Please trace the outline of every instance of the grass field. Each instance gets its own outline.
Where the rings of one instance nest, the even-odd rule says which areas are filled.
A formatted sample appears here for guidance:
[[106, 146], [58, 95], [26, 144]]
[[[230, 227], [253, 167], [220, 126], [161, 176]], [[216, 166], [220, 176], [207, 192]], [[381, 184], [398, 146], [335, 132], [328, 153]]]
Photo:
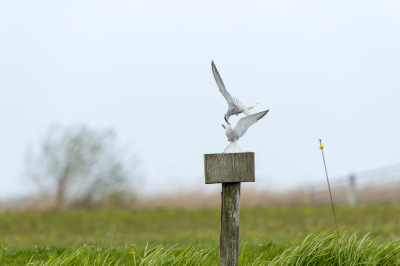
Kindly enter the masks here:
[[[368, 239], [368, 235], [359, 240], [355, 234], [347, 238], [343, 236], [337, 239], [336, 234], [317, 234], [309, 236], [301, 242], [281, 244], [261, 238], [254, 238], [246, 242], [242, 241], [240, 246], [239, 265], [344, 265], [400, 265], [400, 238], [382, 243], [377, 243]], [[161, 245], [139, 246], [131, 245], [122, 247], [112, 247], [107, 245], [98, 247], [88, 245], [74, 246], [67, 248], [58, 246], [25, 248], [18, 247], [9, 249], [2, 247], [0, 258], [0, 265], [126, 265], [218, 265], [219, 257], [219, 251], [218, 246], [214, 245], [209, 246], [195, 245], [184, 247], [165, 247]]]
[[[53, 213], [38, 213], [0, 214], [0, 242], [7, 246], [60, 245], [69, 245], [84, 244], [122, 246], [130, 244], [162, 243], [168, 245], [212, 244], [219, 242], [220, 222], [220, 210], [216, 209], [204, 210], [187, 210], [172, 209], [168, 210], [123, 210], [90, 212], [80, 211]], [[252, 237], [259, 236], [276, 241], [288, 241], [299, 237], [303, 238], [308, 234], [325, 231], [332, 232], [335, 228], [332, 212], [329, 205], [319, 207], [291, 207], [242, 209], [240, 219], [240, 236], [243, 241]], [[377, 237], [381, 240], [388, 240], [400, 236], [400, 205], [384, 204], [377, 205], [363, 205], [352, 208], [345, 206], [336, 206], [337, 218], [339, 226], [349, 233], [358, 232], [361, 236], [371, 232], [371, 237]]]
[[[156, 257], [162, 255], [164, 259], [175, 258], [180, 254], [186, 258], [192, 257], [199, 261], [204, 260], [204, 264], [193, 263], [189, 265], [214, 265], [218, 260], [218, 249], [220, 225], [220, 209], [187, 210], [171, 209], [169, 210], [133, 210], [95, 211], [91, 212], [75, 211], [56, 213], [36, 213], [0, 214], [0, 232], [1, 258], [3, 265], [25, 265], [32, 258], [34, 265], [47, 262], [43, 265], [66, 265], [67, 261], [71, 265], [86, 265], [100, 265], [104, 262], [119, 265], [132, 265], [134, 257], [140, 261], [149, 254]], [[301, 244], [307, 235], [324, 231], [332, 233], [335, 227], [331, 210], [329, 206], [317, 207], [294, 207], [241, 209], [240, 229], [242, 265], [251, 265], [271, 260], [279, 254], [286, 254], [285, 258], [297, 250], [303, 250]], [[338, 223], [342, 231], [346, 231], [347, 240], [355, 231], [360, 237], [370, 233], [371, 240], [377, 237], [377, 244], [364, 244], [371, 249], [368, 254], [373, 254], [380, 245], [389, 245], [391, 250], [397, 250], [400, 246], [397, 240], [393, 242], [387, 242], [400, 236], [400, 205], [386, 204], [363, 205], [352, 208], [344, 206], [336, 207]], [[321, 251], [320, 256], [330, 252], [340, 253], [342, 246], [332, 246], [331, 241], [324, 241], [331, 251]], [[154, 250], [145, 256], [146, 244], [149, 243], [147, 250]], [[131, 253], [131, 244], [135, 244], [135, 254]], [[353, 245], [360, 245], [361, 241], [354, 241]], [[280, 264], [275, 265], [291, 265], [290, 263]], [[320, 240], [309, 243], [321, 243]], [[146, 263], [142, 265], [158, 265]]]

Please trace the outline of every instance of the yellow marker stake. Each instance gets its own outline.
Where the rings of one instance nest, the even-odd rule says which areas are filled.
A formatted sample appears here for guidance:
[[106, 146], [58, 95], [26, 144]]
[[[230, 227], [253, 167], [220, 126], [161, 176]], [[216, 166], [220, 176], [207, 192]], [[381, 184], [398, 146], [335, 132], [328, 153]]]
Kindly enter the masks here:
[[334, 208], [332, 196], [329, 182], [327, 170], [325, 161], [323, 149], [325, 147], [322, 144], [321, 139], [319, 139], [320, 144], [319, 148], [321, 149], [324, 165], [326, 174], [327, 180], [330, 196], [332, 208], [334, 216], [336, 227], [337, 230], [336, 231], [338, 238], [339, 236], [339, 231], [338, 229], [336, 217]]

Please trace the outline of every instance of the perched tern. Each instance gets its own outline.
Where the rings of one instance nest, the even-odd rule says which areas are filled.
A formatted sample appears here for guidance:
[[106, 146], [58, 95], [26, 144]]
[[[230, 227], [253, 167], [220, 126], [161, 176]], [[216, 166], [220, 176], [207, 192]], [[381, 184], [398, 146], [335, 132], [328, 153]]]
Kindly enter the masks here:
[[269, 111], [270, 110], [266, 110], [255, 114], [250, 115], [246, 117], [241, 118], [237, 124], [233, 129], [228, 121], [226, 126], [222, 125], [225, 129], [226, 136], [228, 137], [228, 141], [232, 142], [230, 143], [236, 142], [245, 134], [248, 128], [266, 115]]
[[227, 102], [229, 107], [224, 117], [225, 120], [228, 124], [229, 117], [236, 114], [237, 115], [241, 113], [243, 113], [246, 115], [250, 115], [252, 114], [248, 111], [251, 109], [255, 107], [258, 103], [257, 104], [253, 106], [247, 107], [240, 102], [238, 98], [235, 98], [230, 95], [227, 91], [216, 67], [213, 61], [211, 62], [213, 74], [220, 91]]

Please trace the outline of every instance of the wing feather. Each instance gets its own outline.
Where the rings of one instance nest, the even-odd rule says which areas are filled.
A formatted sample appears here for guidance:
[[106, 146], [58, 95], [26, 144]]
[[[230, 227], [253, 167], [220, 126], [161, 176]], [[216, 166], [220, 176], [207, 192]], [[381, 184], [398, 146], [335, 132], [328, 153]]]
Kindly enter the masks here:
[[212, 62], [212, 71], [216, 82], [218, 87], [219, 87], [219, 91], [220, 91], [230, 107], [232, 106], [236, 106], [234, 101], [230, 94], [227, 91], [216, 67], [213, 61]]
[[251, 110], [252, 109], [257, 105], [259, 104], [257, 102], [255, 105], [247, 107], [247, 110]]
[[235, 96], [231, 97], [235, 106], [237, 107], [241, 107], [241, 106], [245, 107], [239, 99], [234, 97]]
[[246, 109], [242, 112], [247, 116], [251, 115], [251, 113], [247, 110], [249, 109]]
[[266, 115], [269, 111], [270, 110], [266, 110], [255, 114], [249, 115], [240, 119], [236, 126], [235, 126], [233, 130], [237, 133], [238, 137], [239, 138], [243, 136], [246, 132], [248, 128]]

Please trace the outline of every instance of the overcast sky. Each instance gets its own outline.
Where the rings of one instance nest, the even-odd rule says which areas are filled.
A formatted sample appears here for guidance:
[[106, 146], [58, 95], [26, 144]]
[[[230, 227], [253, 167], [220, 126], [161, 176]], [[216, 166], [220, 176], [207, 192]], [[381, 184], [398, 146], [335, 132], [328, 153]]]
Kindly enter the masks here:
[[[291, 1], [181, 1], [0, 1], [0, 198], [28, 194], [33, 188], [22, 177], [24, 155], [28, 145], [37, 143], [48, 127], [55, 122], [65, 126], [83, 124], [100, 129], [113, 128], [118, 132], [123, 143], [127, 143], [140, 155], [146, 175], [141, 192], [145, 195], [195, 189], [210, 191], [219, 189], [219, 185], [204, 185], [203, 154], [222, 152], [228, 144], [221, 124], [228, 105], [219, 91], [212, 74], [210, 61], [214, 60], [229, 92], [248, 105], [259, 104], [253, 111], [271, 110], [259, 123], [251, 127], [238, 143], [242, 150], [256, 152], [256, 183], [246, 184], [245, 188], [285, 188], [315, 180], [324, 180], [324, 173], [318, 139], [322, 137], [329, 173], [332, 177], [394, 164], [400, 161], [400, 1]], [[234, 126], [240, 117], [233, 117], [230, 121]]]

